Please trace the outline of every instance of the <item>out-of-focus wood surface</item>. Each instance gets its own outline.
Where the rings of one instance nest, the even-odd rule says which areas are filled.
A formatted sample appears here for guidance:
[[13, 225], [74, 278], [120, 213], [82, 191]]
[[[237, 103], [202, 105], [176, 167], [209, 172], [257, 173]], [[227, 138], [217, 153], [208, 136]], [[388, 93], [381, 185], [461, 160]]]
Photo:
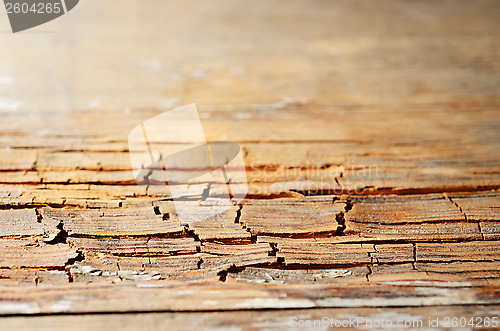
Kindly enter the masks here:
[[[19, 34], [10, 34], [6, 14], [0, 13], [0, 95], [0, 305], [1, 327], [131, 328], [142, 327], [216, 328], [230, 325], [253, 329], [288, 328], [295, 318], [316, 319], [349, 315], [396, 318], [409, 315], [425, 321], [433, 316], [498, 316], [500, 295], [500, 1], [225, 1], [85, 1], [56, 21]], [[246, 200], [217, 219], [181, 226], [171, 215], [172, 205], [163, 186], [136, 186], [130, 167], [127, 139], [130, 130], [145, 120], [177, 106], [196, 102], [209, 141], [228, 140], [242, 144], [250, 190]], [[49, 315], [24, 319], [23, 315]]]

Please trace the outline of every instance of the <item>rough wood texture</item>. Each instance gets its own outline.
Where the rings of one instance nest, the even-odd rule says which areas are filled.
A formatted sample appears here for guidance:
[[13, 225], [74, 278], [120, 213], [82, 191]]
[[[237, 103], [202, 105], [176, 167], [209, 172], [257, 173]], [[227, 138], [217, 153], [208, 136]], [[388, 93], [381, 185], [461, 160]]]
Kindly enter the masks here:
[[0, 236], [4, 237], [15, 236], [35, 236], [43, 234], [43, 228], [42, 224], [38, 221], [36, 213], [34, 209], [14, 210], [0, 210]]
[[12, 240], [4, 239], [0, 241], [0, 267], [5, 268], [63, 268], [78, 256], [75, 249], [65, 244], [59, 244], [51, 245], [41, 244], [32, 240]]
[[[438, 317], [497, 317], [500, 303], [500, 74], [500, 4], [495, 1], [339, 1], [317, 0], [263, 1], [119, 1], [85, 0], [67, 15], [39, 28], [18, 34], [0, 33], [0, 313], [0, 328], [129, 329], [145, 328], [192, 329], [230, 328], [253, 329], [291, 328], [294, 319], [343, 318], [347, 315], [395, 320], [409, 316], [425, 321]], [[130, 130], [146, 120], [172, 108], [195, 102], [197, 106], [208, 141], [233, 141], [241, 144], [250, 191], [246, 199], [215, 218], [202, 218], [211, 207], [183, 196], [186, 213], [181, 222], [163, 178], [152, 176], [150, 185], [137, 185], [132, 174], [127, 140]], [[194, 183], [208, 189], [205, 201], [221, 203], [220, 186]], [[6, 15], [0, 15], [0, 25], [7, 29]]]
[[334, 203], [332, 197], [325, 199], [313, 199], [266, 201], [257, 201], [243, 205], [239, 222], [249, 231], [256, 236], [263, 235], [294, 237], [307, 236], [323, 236], [334, 235], [341, 232], [341, 225], [338, 224], [339, 215], [344, 211], [345, 205], [341, 203]]
[[177, 222], [172, 222], [168, 220], [163, 220], [161, 216], [155, 214], [152, 207], [147, 208], [133, 209], [106, 209], [106, 211], [82, 209], [62, 210], [47, 208], [42, 209], [42, 215], [45, 218], [61, 221], [69, 235], [74, 236], [115, 237], [132, 236], [146, 236], [157, 235], [172, 236], [181, 235], [184, 231], [182, 226]]

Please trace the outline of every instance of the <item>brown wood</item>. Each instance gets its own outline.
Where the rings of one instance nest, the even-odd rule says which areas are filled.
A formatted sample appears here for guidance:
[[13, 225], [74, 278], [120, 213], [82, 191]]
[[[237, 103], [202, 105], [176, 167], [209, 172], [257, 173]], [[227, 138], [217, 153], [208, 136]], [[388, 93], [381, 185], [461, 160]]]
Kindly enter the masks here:
[[240, 223], [249, 231], [256, 236], [262, 235], [281, 236], [289, 237], [333, 235], [341, 231], [337, 220], [339, 216], [345, 209], [345, 204], [341, 203], [333, 203], [333, 199], [330, 197], [326, 199], [281, 200], [275, 201], [264, 200], [243, 204], [241, 211]]
[[[225, 0], [153, 2], [121, 1], [118, 7], [113, 2], [86, 0], [62, 18], [19, 34], [0, 33], [0, 316], [0, 329], [196, 329], [237, 328], [254, 330], [291, 327], [292, 320], [353, 316], [394, 319], [413, 317], [427, 322], [435, 317], [497, 317], [500, 300], [500, 100], [499, 93], [500, 6], [494, 1], [344, 1], [233, 2]], [[212, 203], [222, 203], [224, 184], [169, 182], [178, 188], [198, 187], [208, 190], [199, 197], [181, 196], [175, 203], [162, 173], [152, 173], [148, 183], [136, 184], [129, 156], [128, 135], [135, 126], [170, 109], [196, 102], [207, 140], [239, 142], [246, 165], [231, 184], [242, 185], [243, 169], [248, 180], [248, 196], [217, 216], [206, 218]]]
[[162, 236], [178, 236], [184, 234], [184, 229], [179, 223], [168, 220], [163, 220], [161, 216], [155, 214], [151, 205], [150, 207], [135, 209], [106, 209], [105, 211], [84, 209], [65, 209], [42, 208], [42, 215], [46, 218], [66, 223], [65, 228], [69, 235], [76, 236], [112, 237], [157, 235]]
[[37, 242], [33, 240], [15, 240], [3, 239], [0, 243], [0, 253], [1, 251], [0, 267], [5, 268], [63, 268], [78, 256], [75, 249], [66, 244], [59, 244], [49, 245]]
[[[135, 330], [139, 328], [177, 329], [177, 325], [192, 329], [216, 329], [228, 325], [255, 330], [266, 330], [274, 328], [281, 329], [288, 329], [296, 326], [299, 322], [319, 325], [323, 318], [333, 321], [333, 325], [350, 320], [345, 316], [361, 317], [375, 321], [380, 319], [382, 313], [380, 308], [324, 308], [322, 309], [282, 310], [215, 312], [195, 312], [179, 314], [174, 312], [168, 312], [160, 314], [99, 314], [33, 317], [28, 319], [20, 317], [12, 317], [4, 320], [5, 329], [17, 329], [36, 328], [40, 330], [52, 330], [56, 328], [80, 330], [97, 329], [105, 329], [111, 325], [124, 330]], [[442, 306], [437, 310], [433, 310], [426, 307], [422, 308], [418, 307], [392, 308], [393, 314], [391, 320], [395, 325], [399, 317], [409, 315], [413, 317], [410, 321], [415, 328], [421, 327], [428, 327], [429, 321], [438, 318], [442, 321], [447, 317], [454, 316], [463, 316], [468, 321], [472, 318], [480, 320], [490, 316], [488, 312], [492, 306], [479, 305], [469, 306]], [[353, 324], [350, 329], [355, 329]]]

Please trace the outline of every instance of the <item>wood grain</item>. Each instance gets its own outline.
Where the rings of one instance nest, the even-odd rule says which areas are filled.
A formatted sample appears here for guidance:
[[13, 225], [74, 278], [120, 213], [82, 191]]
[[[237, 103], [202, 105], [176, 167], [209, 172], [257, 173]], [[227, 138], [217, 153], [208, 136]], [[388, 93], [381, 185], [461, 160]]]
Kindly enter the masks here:
[[[0, 34], [0, 301], [1, 329], [33, 327], [41, 329], [134, 328], [182, 329], [288, 329], [293, 318], [368, 316], [376, 318], [492, 317], [498, 315], [499, 296], [500, 184], [500, 98], [498, 93], [500, 61], [500, 6], [494, 1], [365, 1], [289, 0], [286, 4], [259, 0], [250, 2], [217, 0], [207, 3], [188, 0], [150, 3], [122, 0], [119, 7], [110, 2], [86, 0], [64, 17], [22, 34]], [[168, 184], [179, 189], [195, 187], [208, 190], [199, 196], [173, 196], [160, 172], [139, 186], [133, 177], [128, 140], [131, 129], [169, 109], [196, 102], [207, 142], [228, 141], [239, 143], [247, 169], [232, 169], [240, 179], [245, 171], [249, 185], [246, 199], [223, 206], [225, 185], [204, 182]]]

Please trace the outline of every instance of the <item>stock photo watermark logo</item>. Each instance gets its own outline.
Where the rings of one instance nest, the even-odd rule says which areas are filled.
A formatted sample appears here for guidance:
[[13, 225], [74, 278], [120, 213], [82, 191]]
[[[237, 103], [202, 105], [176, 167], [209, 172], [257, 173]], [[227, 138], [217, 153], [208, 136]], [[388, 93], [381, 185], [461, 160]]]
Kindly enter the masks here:
[[53, 20], [65, 14], [74, 8], [78, 4], [79, 0], [4, 0], [5, 7], [13, 33], [23, 31], [43, 24]]
[[128, 136], [129, 151], [132, 169], [136, 183], [140, 185], [159, 186], [169, 195], [175, 206], [177, 216], [180, 222], [186, 224], [215, 217], [228, 211], [247, 195], [248, 188], [245, 165], [239, 143], [224, 141], [216, 141], [208, 142], [195, 105], [191, 104], [168, 111], [149, 119], [135, 127]]

